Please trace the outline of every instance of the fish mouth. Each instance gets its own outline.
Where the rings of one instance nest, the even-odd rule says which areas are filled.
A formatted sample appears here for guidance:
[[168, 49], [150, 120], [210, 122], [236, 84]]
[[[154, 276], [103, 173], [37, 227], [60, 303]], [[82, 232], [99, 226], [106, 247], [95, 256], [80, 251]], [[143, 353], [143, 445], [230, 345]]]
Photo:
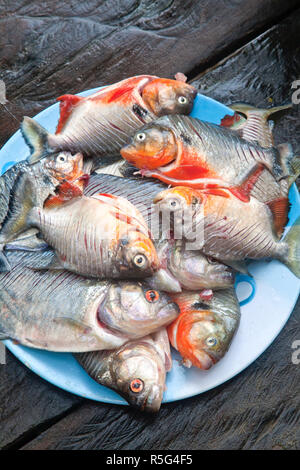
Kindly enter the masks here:
[[222, 272], [216, 273], [216, 279], [219, 281], [226, 281], [231, 284], [234, 283], [235, 277], [235, 275], [233, 271], [229, 268], [227, 269], [226, 269]]
[[205, 351], [203, 350], [199, 350], [201, 351], [195, 351], [194, 354], [196, 360], [199, 365], [196, 367], [198, 367], [204, 370], [208, 370], [209, 369], [215, 364], [216, 360], [212, 357]]
[[169, 303], [160, 309], [157, 315], [157, 319], [161, 319], [165, 318], [166, 320], [165, 326], [166, 325], [172, 322], [179, 315], [180, 311], [180, 309], [178, 305], [174, 302], [169, 302]]
[[145, 412], [150, 413], [157, 413], [160, 409], [163, 396], [163, 392], [162, 388], [158, 385], [154, 385], [152, 388], [151, 392], [147, 395], [143, 401], [141, 400], [136, 401], [133, 405], [138, 409]]

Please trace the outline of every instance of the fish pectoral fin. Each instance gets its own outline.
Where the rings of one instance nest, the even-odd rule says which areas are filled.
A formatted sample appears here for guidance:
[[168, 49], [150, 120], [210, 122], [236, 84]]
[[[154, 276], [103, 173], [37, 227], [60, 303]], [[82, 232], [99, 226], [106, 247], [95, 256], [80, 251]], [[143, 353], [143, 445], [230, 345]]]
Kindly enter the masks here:
[[223, 263], [231, 267], [238, 272], [249, 276], [252, 277], [252, 276], [249, 272], [245, 261], [243, 260], [227, 260]]
[[244, 202], [249, 202], [251, 194], [251, 192], [257, 181], [262, 172], [267, 169], [264, 164], [260, 163], [256, 163], [252, 168], [247, 174], [241, 183], [238, 185], [230, 188], [231, 193], [239, 199]]
[[11, 271], [11, 267], [10, 264], [7, 259], [5, 255], [1, 250], [0, 253], [0, 272], [2, 273]]
[[50, 153], [48, 139], [49, 134], [47, 130], [43, 128], [40, 124], [33, 119], [29, 117], [25, 116], [22, 123], [20, 128], [24, 139], [26, 143], [29, 147], [31, 151], [31, 155], [27, 158], [30, 165], [34, 164], [43, 159], [46, 155]]

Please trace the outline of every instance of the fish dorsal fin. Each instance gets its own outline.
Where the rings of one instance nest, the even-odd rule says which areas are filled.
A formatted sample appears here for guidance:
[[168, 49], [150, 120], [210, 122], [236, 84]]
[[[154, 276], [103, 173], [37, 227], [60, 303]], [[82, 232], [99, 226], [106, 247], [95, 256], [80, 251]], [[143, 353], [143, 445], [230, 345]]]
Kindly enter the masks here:
[[280, 238], [286, 225], [288, 220], [289, 202], [288, 198], [287, 197], [283, 197], [269, 202], [267, 204], [271, 211], [273, 215], [273, 218], [274, 228], [276, 232], [278, 237]]
[[37, 122], [33, 119], [29, 117], [25, 116], [21, 125], [21, 131], [24, 139], [26, 143], [29, 147], [31, 151], [31, 154], [28, 158], [28, 163], [33, 164], [46, 157], [49, 152], [49, 146], [48, 139], [49, 133]]
[[60, 118], [57, 126], [56, 133], [56, 134], [60, 133], [69, 117], [72, 111], [74, 106], [80, 101], [84, 98], [74, 95], [68, 94], [58, 97], [57, 99], [60, 103]]

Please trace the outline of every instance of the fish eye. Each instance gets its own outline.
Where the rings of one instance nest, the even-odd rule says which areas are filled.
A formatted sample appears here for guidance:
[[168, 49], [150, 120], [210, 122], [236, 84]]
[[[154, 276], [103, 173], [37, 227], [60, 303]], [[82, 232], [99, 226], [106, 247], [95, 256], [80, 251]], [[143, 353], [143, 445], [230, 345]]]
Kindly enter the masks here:
[[65, 155], [62, 154], [58, 156], [57, 159], [58, 162], [62, 163], [66, 162], [67, 158]]
[[214, 264], [219, 264], [219, 261], [211, 257], [207, 257], [208, 262], [211, 264], [216, 265]]
[[147, 259], [145, 255], [141, 254], [138, 254], [134, 257], [133, 262], [137, 267], [142, 268], [146, 265]]
[[147, 300], [147, 301], [152, 303], [157, 301], [159, 298], [159, 293], [157, 291], [153, 290], [150, 290], [146, 292], [145, 296]]
[[130, 390], [135, 393], [138, 393], [142, 391], [144, 387], [144, 384], [142, 380], [137, 378], [137, 379], [132, 380], [130, 384]]
[[179, 204], [177, 200], [175, 199], [171, 199], [169, 202], [170, 209], [174, 210], [175, 209], [177, 208]]
[[140, 142], [144, 141], [146, 138], [146, 134], [144, 133], [138, 133], [136, 136], [136, 140]]
[[188, 100], [187, 99], [185, 96], [179, 96], [178, 98], [178, 102], [181, 104], [186, 104]]
[[208, 337], [206, 340], [206, 344], [210, 347], [216, 346], [218, 342], [216, 338], [214, 337]]

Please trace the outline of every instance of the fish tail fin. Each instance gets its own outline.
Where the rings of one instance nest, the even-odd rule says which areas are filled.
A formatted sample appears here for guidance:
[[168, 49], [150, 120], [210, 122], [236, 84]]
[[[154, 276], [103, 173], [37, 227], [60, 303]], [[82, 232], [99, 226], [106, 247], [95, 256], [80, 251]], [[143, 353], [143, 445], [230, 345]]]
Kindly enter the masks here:
[[49, 134], [47, 130], [43, 128], [40, 124], [33, 119], [29, 117], [25, 116], [21, 125], [21, 131], [24, 139], [27, 144], [30, 148], [32, 154], [28, 157], [28, 161], [31, 165], [37, 162], [46, 157], [49, 152]]
[[255, 107], [246, 103], [237, 103], [232, 105], [231, 104], [230, 108], [237, 112], [244, 114], [248, 117], [252, 114], [254, 113], [256, 114], [260, 114], [262, 118], [266, 121], [270, 118], [270, 116], [284, 110], [290, 109], [293, 105], [290, 103], [286, 105], [278, 106], [267, 109]]
[[283, 261], [290, 270], [300, 279], [300, 215], [294, 225], [293, 225], [284, 239], [288, 246], [288, 254]]
[[60, 133], [69, 117], [75, 105], [83, 99], [82, 97], [70, 94], [66, 94], [59, 97], [57, 99], [60, 103], [60, 116], [58, 124], [56, 130], [56, 134]]
[[4, 251], [0, 251], [0, 271], [1, 273], [8, 272], [12, 269], [11, 268], [10, 264], [7, 259], [7, 258], [3, 252]]

